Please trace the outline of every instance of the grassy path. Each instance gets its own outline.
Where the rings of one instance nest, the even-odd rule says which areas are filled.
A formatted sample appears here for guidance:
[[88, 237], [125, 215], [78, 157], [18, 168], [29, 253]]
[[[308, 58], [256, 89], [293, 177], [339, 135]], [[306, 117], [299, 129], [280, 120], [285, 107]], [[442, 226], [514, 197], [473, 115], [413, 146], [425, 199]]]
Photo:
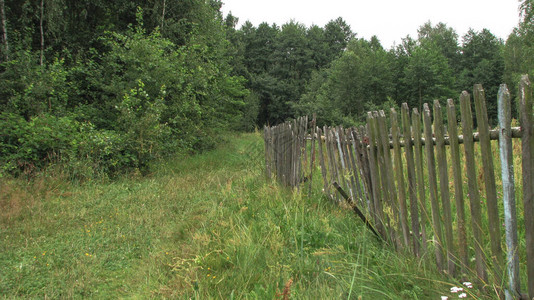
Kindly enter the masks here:
[[[132, 176], [108, 183], [69, 184], [46, 176], [31, 183], [1, 179], [0, 226], [0, 295], [7, 298], [127, 298], [268, 299], [283, 298], [285, 293], [296, 299], [359, 299], [427, 299], [445, 295], [450, 286], [435, 271], [432, 263], [418, 262], [408, 256], [400, 256], [382, 246], [348, 210], [330, 203], [317, 192], [305, 196], [285, 190], [265, 180], [262, 172], [263, 144], [259, 134], [228, 136], [229, 142], [210, 152], [192, 157], [182, 157], [158, 166], [153, 174], [147, 177]], [[319, 191], [321, 183], [317, 181], [314, 190]]]

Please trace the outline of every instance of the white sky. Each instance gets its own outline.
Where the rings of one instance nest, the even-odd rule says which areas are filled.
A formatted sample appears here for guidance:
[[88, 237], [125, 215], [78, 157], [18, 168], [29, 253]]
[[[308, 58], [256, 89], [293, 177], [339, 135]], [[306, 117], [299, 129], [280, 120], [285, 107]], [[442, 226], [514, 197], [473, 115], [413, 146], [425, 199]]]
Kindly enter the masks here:
[[519, 0], [351, 0], [223, 0], [222, 10], [224, 15], [231, 11], [233, 15], [239, 18], [239, 28], [247, 19], [256, 26], [262, 22], [275, 23], [280, 26], [292, 19], [307, 26], [314, 24], [322, 27], [330, 20], [341, 17], [350, 25], [353, 32], [357, 33], [357, 37], [368, 39], [373, 35], [377, 35], [383, 46], [388, 50], [394, 42], [399, 44], [402, 38], [409, 35], [417, 39], [417, 29], [427, 21], [431, 21], [433, 25], [442, 22], [453, 28], [459, 36], [459, 43], [462, 36], [471, 28], [478, 31], [487, 28], [496, 36], [505, 40], [519, 21]]

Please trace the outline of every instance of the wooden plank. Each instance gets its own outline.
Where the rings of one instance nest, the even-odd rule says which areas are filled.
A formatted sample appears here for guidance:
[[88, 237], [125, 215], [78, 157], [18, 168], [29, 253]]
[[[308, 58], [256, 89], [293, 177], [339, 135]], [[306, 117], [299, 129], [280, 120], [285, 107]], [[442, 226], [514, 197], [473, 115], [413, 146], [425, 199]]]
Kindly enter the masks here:
[[[428, 182], [430, 194], [430, 198], [432, 218], [432, 225], [435, 237], [434, 241], [435, 243], [435, 251], [437, 266], [440, 271], [444, 270], [443, 245], [442, 231], [439, 211], [440, 211], [437, 192], [437, 179], [435, 165], [435, 161], [433, 145], [431, 143], [427, 143], [425, 147], [428, 175]], [[423, 118], [425, 139], [428, 141], [432, 139], [432, 126], [429, 106], [425, 102], [424, 107]]]
[[402, 161], [400, 145], [400, 130], [399, 130], [397, 113], [394, 108], [391, 108], [390, 114], [391, 128], [392, 140], [394, 147], [393, 155], [394, 157], [395, 171], [397, 186], [400, 217], [400, 224], [402, 229], [404, 246], [405, 248], [409, 249], [411, 246], [409, 234], [410, 230], [409, 230], [407, 218], [408, 218], [406, 199], [406, 194]]
[[470, 95], [465, 91], [460, 95], [461, 113], [462, 125], [464, 140], [464, 149], [466, 164], [466, 170], [468, 182], [468, 195], [471, 212], [471, 219], [474, 243], [477, 276], [481, 282], [487, 282], [487, 278], [485, 258], [482, 246], [484, 244], [481, 221], [482, 221], [480, 199], [478, 189], [474, 150], [474, 143], [472, 138], [473, 126], [473, 121], [472, 117]]
[[532, 119], [532, 89], [531, 84], [527, 75], [523, 75], [520, 84], [520, 110], [521, 114], [520, 119], [522, 131], [522, 151], [523, 159], [522, 163], [523, 181], [523, 208], [524, 212], [527, 261], [526, 260], [528, 280], [528, 299], [534, 299], [534, 208], [534, 131]]
[[444, 126], [443, 124], [441, 107], [439, 101], [435, 99], [434, 104], [434, 129], [436, 140], [436, 156], [438, 164], [438, 170], [441, 199], [441, 210], [443, 214], [443, 225], [445, 232], [445, 248], [447, 255], [447, 259], [448, 263], [447, 268], [449, 275], [454, 276], [455, 270], [455, 254], [453, 242], [452, 221], [452, 217], [450, 200], [449, 185], [448, 170], [446, 152], [444, 141]]
[[[330, 175], [330, 179], [329, 183], [336, 181], [338, 181], [337, 165], [335, 157], [335, 154], [333, 149], [332, 130], [331, 128], [325, 127], [325, 136], [326, 140], [325, 142], [327, 150], [328, 155]], [[334, 197], [338, 202], [339, 200], [336, 193], [332, 192], [333, 197]]]
[[[346, 175], [348, 172], [348, 167], [346, 163], [346, 158], [345, 151], [343, 151], [342, 139], [343, 135], [343, 131], [341, 127], [338, 127], [334, 129], [334, 134], [338, 152], [339, 162], [341, 166], [340, 171], [340, 181], [338, 181], [346, 188], [350, 186], [347, 184]], [[352, 188], [348, 188], [349, 190], [350, 195], [351, 199], [355, 199], [353, 197], [353, 193]]]
[[519, 269], [517, 220], [515, 197], [514, 170], [513, 163], [513, 151], [511, 133], [511, 107], [510, 94], [506, 85], [502, 84], [499, 89], [498, 96], [498, 116], [500, 131], [499, 146], [500, 150], [501, 172], [503, 191], [503, 199], [505, 226], [505, 233], [507, 249], [507, 263], [506, 261], [508, 280], [508, 289], [505, 289], [505, 295], [506, 299], [518, 299], [521, 297]]
[[367, 146], [369, 142], [369, 138], [364, 127], [362, 125], [358, 130], [354, 129], [352, 133], [355, 143], [353, 146], [356, 151], [356, 157], [360, 167], [360, 173], [363, 183], [362, 188], [365, 200], [370, 211], [375, 214], [374, 207], [375, 206], [371, 205], [372, 200], [371, 192], [372, 194], [372, 183], [369, 160], [369, 154], [367, 150]]
[[268, 126], [264, 126], [264, 136], [263, 134], [264, 140], [264, 149], [266, 174], [268, 178], [271, 178], [271, 173], [269, 155], [269, 128]]
[[[316, 115], [314, 112], [313, 117], [311, 123], [311, 154], [310, 165], [309, 186], [308, 195], [311, 195], [313, 183], [313, 174], [315, 167], [316, 153], [316, 149], [317, 129], [318, 129], [316, 125]], [[320, 135], [319, 138], [320, 140]]]
[[484, 90], [480, 84], [474, 85], [474, 93], [475, 107], [479, 133], [480, 137], [480, 145], [482, 160], [485, 186], [486, 196], [486, 205], [488, 216], [488, 220], [490, 240], [490, 246], [491, 246], [494, 276], [496, 277], [496, 282], [502, 282], [502, 276], [504, 264], [502, 248], [501, 247], [501, 233], [500, 229], [502, 222], [499, 217], [499, 212], [498, 208], [493, 159], [493, 155], [491, 149], [491, 142], [489, 136], [489, 126], [486, 106], [486, 102]]
[[381, 197], [381, 190], [379, 189], [381, 177], [379, 173], [378, 154], [378, 148], [376, 138], [376, 124], [375, 117], [373, 113], [369, 112], [367, 118], [367, 131], [369, 135], [369, 152], [370, 170], [372, 181], [372, 190], [373, 204], [375, 212], [376, 212], [375, 217], [376, 217], [375, 222], [378, 231], [383, 237], [387, 239], [387, 235], [385, 227], [385, 221]]
[[[522, 134], [521, 133], [521, 128], [519, 127], [513, 127], [512, 126], [511, 131], [512, 138], [521, 138]], [[490, 141], [491, 140], [498, 140], [499, 138], [499, 130], [489, 130]], [[473, 137], [473, 141], [476, 142], [480, 141], [479, 133], [478, 132], [474, 132], [472, 133]], [[458, 138], [458, 142], [459, 144], [463, 144], [463, 135], [460, 135], [456, 138]], [[449, 136], [445, 136], [445, 145], [450, 145]], [[421, 140], [422, 145], [425, 145], [425, 139], [424, 136]], [[401, 142], [400, 146], [404, 148], [404, 140], [401, 140]], [[434, 145], [436, 144], [435, 139], [434, 137], [432, 140], [432, 144]], [[393, 149], [393, 145], [391, 141], [390, 144], [390, 149]]]
[[350, 167], [351, 171], [350, 176], [351, 174], [351, 182], [353, 186], [353, 190], [355, 190], [355, 200], [364, 208], [364, 212], [369, 212], [366, 205], [365, 206], [364, 197], [361, 187], [359, 177], [358, 175], [361, 169], [358, 164], [355, 157], [356, 153], [355, 154], [354, 144], [356, 143], [355, 139], [352, 135], [352, 131], [350, 128], [345, 130], [345, 146], [347, 150], [347, 155], [349, 159]]
[[378, 125], [383, 152], [384, 167], [383, 172], [385, 176], [385, 180], [386, 184], [385, 189], [388, 195], [386, 198], [392, 211], [394, 222], [390, 227], [393, 240], [399, 249], [401, 246], [401, 240], [399, 237], [397, 232], [401, 230], [397, 228], [400, 227], [400, 219], [399, 206], [395, 184], [392, 160], [389, 144], [390, 142], [387, 126], [387, 119], [384, 111], [380, 110], [378, 113]]
[[416, 107], [415, 109], [414, 107], [412, 115], [412, 128], [414, 145], [415, 163], [416, 177], [418, 194], [420, 213], [421, 211], [421, 219], [420, 219], [422, 235], [422, 246], [423, 252], [426, 250], [428, 237], [426, 228], [426, 224], [429, 223], [430, 218], [426, 204], [426, 197], [424, 180], [423, 157], [421, 135], [421, 117]]
[[418, 258], [420, 255], [420, 243], [419, 239], [420, 227], [418, 207], [417, 190], [416, 183], [415, 166], [413, 154], [413, 146], [411, 142], [412, 135], [410, 122], [409, 109], [407, 103], [402, 103], [401, 116], [405, 146], [405, 152], [408, 186], [410, 202], [410, 215], [412, 231], [412, 248], [414, 253]]
[[469, 265], [468, 256], [467, 240], [465, 222], [465, 205], [463, 195], [462, 173], [461, 166], [459, 148], [456, 113], [453, 99], [448, 99], [447, 111], [449, 139], [450, 138], [451, 163], [453, 171], [453, 178], [455, 194], [455, 199], [457, 218], [456, 220], [457, 226], [456, 230], [458, 239], [458, 246], [459, 260], [462, 275], [464, 274]]
[[328, 185], [328, 177], [326, 165], [325, 160], [325, 155], [323, 149], [323, 142], [321, 137], [322, 135], [322, 130], [319, 128], [317, 128], [317, 133], [318, 137], [317, 142], [318, 140], [319, 158], [321, 170], [321, 174], [323, 179], [323, 192], [330, 198], [329, 188]]

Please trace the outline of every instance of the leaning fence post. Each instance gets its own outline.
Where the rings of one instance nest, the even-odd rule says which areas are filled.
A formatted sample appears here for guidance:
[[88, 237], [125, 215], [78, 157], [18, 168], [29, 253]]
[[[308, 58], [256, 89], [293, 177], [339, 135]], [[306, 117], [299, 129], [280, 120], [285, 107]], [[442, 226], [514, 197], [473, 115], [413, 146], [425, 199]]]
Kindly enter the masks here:
[[503, 192], [504, 215], [507, 251], [507, 261], [509, 289], [505, 289], [505, 295], [506, 299], [519, 299], [520, 295], [519, 261], [517, 253], [518, 247], [517, 222], [515, 199], [514, 170], [513, 165], [513, 152], [511, 132], [511, 112], [510, 95], [506, 85], [504, 84], [500, 86], [498, 94], [498, 102], [499, 136], [500, 155]]
[[524, 212], [527, 258], [528, 290], [529, 299], [534, 298], [534, 209], [534, 135], [532, 117], [532, 93], [531, 84], [527, 75], [523, 75], [520, 84], [520, 101], [522, 141], [522, 151], [523, 159], [522, 163], [523, 177], [523, 196]]

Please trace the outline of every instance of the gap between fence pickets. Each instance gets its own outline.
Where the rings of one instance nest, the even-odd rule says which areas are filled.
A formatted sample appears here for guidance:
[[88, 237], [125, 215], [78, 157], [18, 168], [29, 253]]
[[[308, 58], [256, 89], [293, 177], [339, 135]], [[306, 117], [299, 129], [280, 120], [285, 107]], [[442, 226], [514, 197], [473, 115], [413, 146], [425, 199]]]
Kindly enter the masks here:
[[[521, 138], [522, 136], [521, 127], [511, 127], [511, 134], [512, 138]], [[499, 129], [489, 130], [490, 136], [490, 140], [499, 140]], [[473, 141], [477, 143], [480, 139], [479, 132], [473, 132]], [[463, 135], [458, 135], [458, 141], [459, 145], [464, 143], [464, 139]], [[444, 136], [445, 141], [445, 145], [450, 145], [450, 139], [448, 135]], [[405, 139], [400, 140], [400, 147], [405, 147], [406, 143]], [[426, 139], [423, 137], [421, 137], [421, 141], [422, 145], [425, 145]], [[307, 135], [305, 140], [311, 140], [311, 135]], [[394, 142], [390, 141], [390, 149], [393, 149], [393, 143]], [[432, 138], [433, 145], [436, 145], [436, 139]], [[412, 145], [414, 145], [413, 139], [414, 138], [410, 139]], [[326, 137], [322, 136], [320, 137], [324, 141]], [[348, 140], [352, 140], [349, 136]], [[368, 144], [367, 147], [371, 147]]]

